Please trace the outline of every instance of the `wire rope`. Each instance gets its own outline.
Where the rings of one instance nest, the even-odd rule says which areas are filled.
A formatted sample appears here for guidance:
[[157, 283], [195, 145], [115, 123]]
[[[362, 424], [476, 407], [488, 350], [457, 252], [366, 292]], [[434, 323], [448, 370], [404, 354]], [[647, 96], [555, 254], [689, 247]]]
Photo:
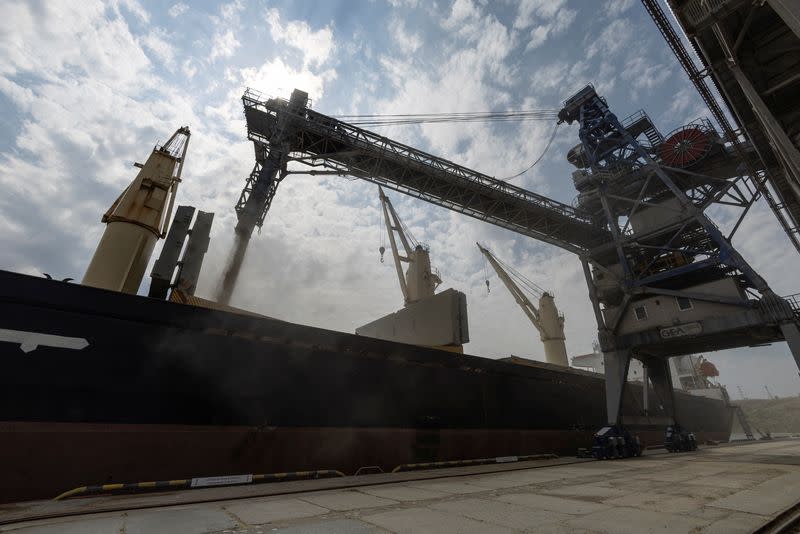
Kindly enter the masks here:
[[500, 178], [500, 180], [505, 181], [509, 181], [519, 177], [526, 173], [538, 164], [543, 158], [548, 151], [557, 134], [560, 124], [561, 123], [557, 123], [554, 128], [553, 132], [540, 156], [528, 167], [522, 171], [516, 174], [509, 177], [504, 178]]
[[358, 126], [379, 126], [425, 124], [442, 123], [473, 122], [515, 122], [537, 120], [555, 120], [558, 116], [557, 110], [523, 110], [517, 111], [473, 112], [449, 113], [403, 114], [377, 114], [355, 115], [333, 115], [334, 118], [346, 121], [350, 124]]
[[543, 293], [549, 293], [549, 292], [528, 278], [516, 269], [499, 258], [491, 250], [484, 246], [489, 253], [503, 268], [512, 279], [531, 294], [539, 298], [541, 297]]

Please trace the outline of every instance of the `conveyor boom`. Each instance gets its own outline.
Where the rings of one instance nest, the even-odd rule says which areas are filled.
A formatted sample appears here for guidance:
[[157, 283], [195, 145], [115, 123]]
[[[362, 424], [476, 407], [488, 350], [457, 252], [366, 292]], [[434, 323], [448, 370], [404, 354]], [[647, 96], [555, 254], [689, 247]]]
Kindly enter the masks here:
[[249, 137], [256, 145], [257, 154], [259, 145], [273, 149], [281, 145], [288, 148], [292, 159], [309, 165], [360, 178], [494, 224], [577, 253], [612, 240], [606, 227], [595, 224], [589, 215], [570, 206], [413, 148], [306, 108], [299, 110], [291, 108], [286, 100], [276, 99], [262, 100], [249, 89], [243, 97]]

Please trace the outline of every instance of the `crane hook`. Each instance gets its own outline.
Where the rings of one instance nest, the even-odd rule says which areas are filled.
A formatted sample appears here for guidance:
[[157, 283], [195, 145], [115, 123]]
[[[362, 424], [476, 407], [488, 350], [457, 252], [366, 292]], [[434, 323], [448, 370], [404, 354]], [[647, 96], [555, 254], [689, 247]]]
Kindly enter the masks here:
[[490, 292], [490, 282], [487, 278], [485, 281], [485, 282], [487, 289], [487, 294], [491, 293]]
[[384, 263], [384, 258], [385, 248], [384, 246], [380, 246], [379, 248], [380, 256], [380, 262], [383, 263]]

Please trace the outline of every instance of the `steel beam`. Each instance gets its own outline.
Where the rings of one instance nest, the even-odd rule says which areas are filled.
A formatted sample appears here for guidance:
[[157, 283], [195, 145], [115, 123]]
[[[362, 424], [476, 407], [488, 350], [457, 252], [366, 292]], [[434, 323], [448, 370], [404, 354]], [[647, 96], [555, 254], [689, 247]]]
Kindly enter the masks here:
[[196, 218], [189, 235], [186, 250], [183, 256], [178, 277], [176, 281], [176, 287], [188, 295], [194, 295], [197, 285], [202, 264], [210, 242], [210, 233], [214, 215], [213, 213], [199, 211]]
[[607, 419], [609, 424], [614, 425], [620, 421], [622, 401], [627, 381], [627, 376], [631, 357], [631, 353], [630, 349], [621, 349], [619, 350], [614, 350], [603, 353], [605, 374], [606, 403]]
[[769, 5], [775, 11], [799, 39], [800, 37], [800, 4], [795, 0], [767, 0]]
[[796, 196], [800, 201], [800, 152], [790, 139], [783, 128], [768, 108], [759, 94], [753, 86], [748, 77], [736, 63], [729, 63], [728, 68], [733, 75], [751, 106], [764, 131], [769, 139], [771, 144], [777, 153], [787, 175], [788, 180]]
[[780, 328], [783, 335], [786, 340], [793, 357], [799, 369], [800, 367], [800, 329], [797, 322], [788, 322], [781, 324]]
[[188, 233], [191, 222], [194, 216], [195, 208], [191, 206], [178, 206], [159, 256], [155, 262], [151, 271], [151, 283], [148, 296], [152, 298], [166, 299], [168, 295], [183, 246]]

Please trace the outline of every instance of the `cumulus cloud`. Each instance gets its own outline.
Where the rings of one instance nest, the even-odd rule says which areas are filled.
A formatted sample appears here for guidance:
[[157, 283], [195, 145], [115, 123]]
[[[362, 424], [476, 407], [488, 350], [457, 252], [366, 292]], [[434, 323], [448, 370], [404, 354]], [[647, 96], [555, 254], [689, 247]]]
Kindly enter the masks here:
[[174, 48], [169, 40], [170, 38], [165, 30], [159, 28], [155, 28], [148, 33], [142, 40], [145, 48], [164, 64], [169, 70], [173, 70], [175, 65], [175, 59]]
[[226, 58], [232, 56], [241, 45], [231, 29], [225, 29], [227, 30], [216, 31], [213, 37], [211, 53], [209, 58], [212, 62], [219, 58]]
[[198, 72], [198, 68], [193, 59], [187, 57], [181, 64], [181, 72], [189, 79], [193, 78]]
[[535, 49], [541, 45], [550, 37], [558, 36], [563, 33], [571, 26], [577, 15], [577, 11], [568, 9], [563, 9], [558, 11], [552, 19], [543, 24], [535, 26], [530, 32], [530, 39], [525, 50]]
[[586, 37], [588, 44], [586, 53], [588, 58], [592, 58], [599, 54], [606, 56], [613, 56], [625, 48], [630, 41], [633, 34], [633, 29], [628, 21], [624, 19], [616, 19], [609, 24], [601, 31], [599, 35], [590, 35]]
[[395, 41], [402, 52], [406, 54], [414, 54], [422, 45], [422, 37], [417, 33], [409, 32], [402, 20], [398, 18], [392, 18], [389, 23], [389, 30]]
[[566, 7], [566, 0], [523, 0], [518, 6], [516, 17], [512, 27], [517, 30], [522, 30], [528, 33], [528, 41], [525, 50], [531, 50], [539, 47], [550, 37], [555, 37], [565, 32], [573, 23], [577, 15], [577, 11]]
[[150, 13], [136, 0], [112, 0], [111, 4], [118, 13], [121, 7], [129, 12], [142, 22], [146, 23], [150, 23]]
[[525, 29], [530, 27], [538, 20], [545, 20], [554, 18], [559, 11], [566, 4], [566, 0], [522, 0], [519, 4], [516, 18], [513, 25], [515, 29]]
[[178, 2], [170, 7], [168, 11], [169, 16], [175, 18], [180, 16], [184, 14], [189, 10], [189, 6], [182, 2]]
[[475, 19], [480, 15], [477, 7], [472, 0], [455, 0], [452, 4], [449, 17], [444, 21], [443, 26], [447, 28], [455, 28], [459, 25]]
[[614, 18], [618, 17], [630, 9], [634, 4], [636, 0], [606, 0], [603, 5], [603, 10], [607, 16]]
[[673, 72], [672, 66], [655, 62], [650, 58], [638, 54], [628, 59], [622, 72], [621, 77], [628, 82], [631, 91], [631, 95], [634, 99], [638, 98], [640, 91], [650, 91], [661, 86], [665, 82], [669, 79]]
[[320, 66], [328, 60], [334, 48], [333, 32], [329, 26], [324, 27], [314, 32], [305, 21], [281, 21], [279, 12], [275, 8], [267, 11], [266, 17], [273, 40], [279, 43], [284, 43], [300, 51], [303, 55], [303, 66]]
[[235, 35], [239, 30], [239, 14], [245, 6], [241, 0], [222, 5], [219, 10], [219, 15], [210, 17], [214, 27], [209, 60], [211, 63], [220, 58], [227, 58], [232, 56], [241, 45]]

